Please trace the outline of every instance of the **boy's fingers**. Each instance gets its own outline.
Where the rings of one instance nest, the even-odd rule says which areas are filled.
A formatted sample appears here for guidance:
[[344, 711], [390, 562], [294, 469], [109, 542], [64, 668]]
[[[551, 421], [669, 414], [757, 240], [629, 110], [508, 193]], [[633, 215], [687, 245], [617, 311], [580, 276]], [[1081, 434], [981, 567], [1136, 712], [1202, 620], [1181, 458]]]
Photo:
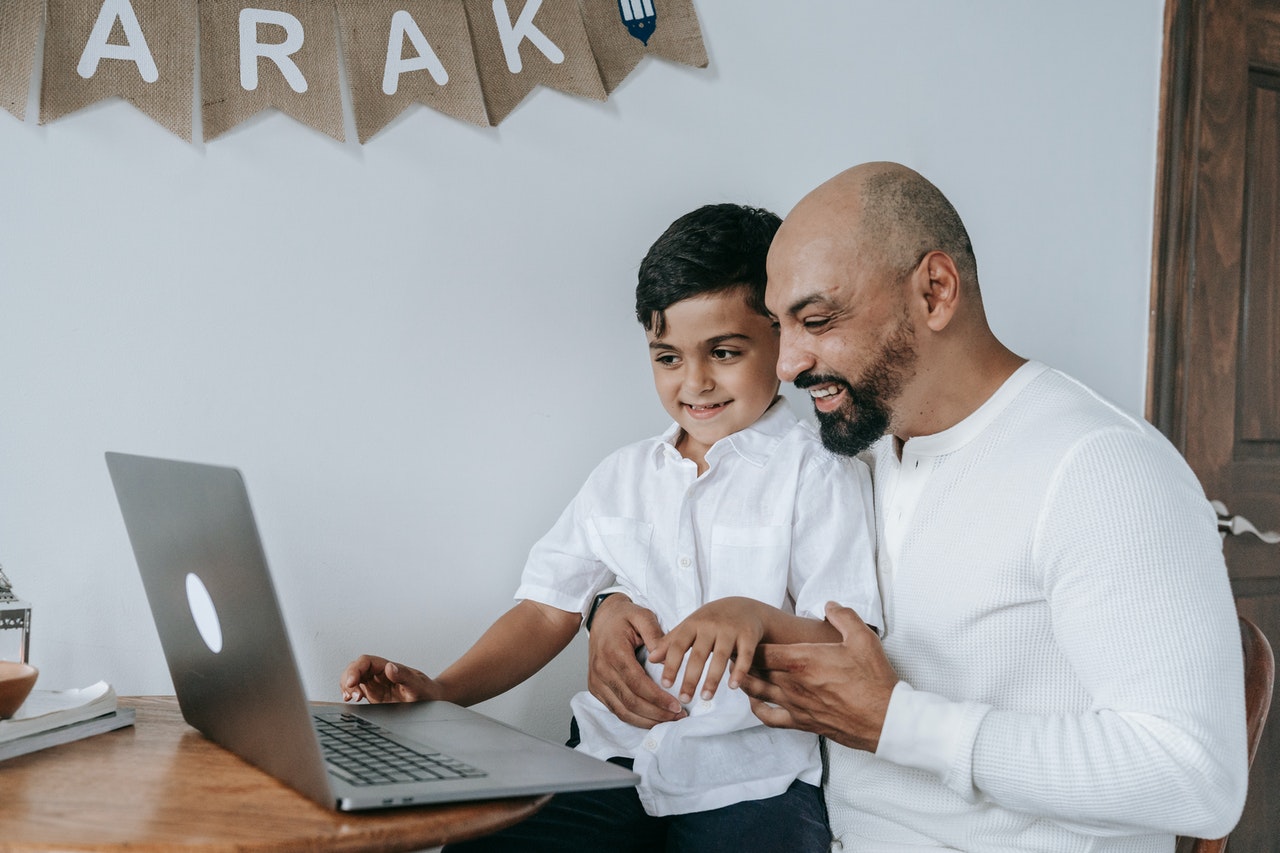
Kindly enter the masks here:
[[711, 637], [702, 637], [689, 649], [685, 666], [685, 675], [679, 691], [679, 697], [681, 702], [686, 704], [692, 701], [700, 679], [706, 665], [714, 663], [715, 645], [715, 636]]
[[737, 649], [736, 656], [730, 671], [729, 687], [735, 689], [740, 686], [744, 678], [749, 674], [755, 649], [754, 645], [741, 644]]

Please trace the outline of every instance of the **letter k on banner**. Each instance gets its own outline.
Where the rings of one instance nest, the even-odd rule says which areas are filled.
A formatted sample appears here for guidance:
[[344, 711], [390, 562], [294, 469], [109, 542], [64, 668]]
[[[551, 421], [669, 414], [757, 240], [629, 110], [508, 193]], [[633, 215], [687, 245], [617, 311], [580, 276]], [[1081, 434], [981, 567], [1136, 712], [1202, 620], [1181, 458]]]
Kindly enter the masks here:
[[464, 0], [470, 25], [485, 103], [490, 121], [496, 126], [539, 84], [604, 102], [607, 95], [600, 77], [586, 32], [578, 0]]

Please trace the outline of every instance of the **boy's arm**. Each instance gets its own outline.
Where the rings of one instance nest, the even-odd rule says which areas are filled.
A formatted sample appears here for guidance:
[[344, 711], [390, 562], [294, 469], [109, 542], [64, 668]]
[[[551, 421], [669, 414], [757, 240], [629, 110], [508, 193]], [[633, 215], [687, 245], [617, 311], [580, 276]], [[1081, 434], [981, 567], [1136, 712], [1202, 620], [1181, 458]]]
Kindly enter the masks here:
[[781, 644], [839, 642], [842, 635], [826, 621], [791, 614], [772, 606], [747, 597], [730, 597], [711, 602], [698, 609], [669, 632], [650, 649], [649, 661], [664, 664], [662, 680], [665, 686], [671, 687], [687, 652], [686, 675], [679, 691], [681, 702], [690, 702], [705, 665], [706, 677], [703, 682], [702, 699], [712, 698], [727, 666], [733, 661], [728, 686], [736, 689], [750, 668], [757, 645], [762, 642]]
[[578, 630], [582, 614], [562, 610], [527, 599], [521, 601], [496, 621], [466, 653], [434, 680], [417, 670], [373, 656], [362, 656], [345, 669], [340, 681], [344, 699], [364, 698], [371, 702], [445, 700], [466, 706], [494, 697], [519, 684], [537, 672], [565, 648]]

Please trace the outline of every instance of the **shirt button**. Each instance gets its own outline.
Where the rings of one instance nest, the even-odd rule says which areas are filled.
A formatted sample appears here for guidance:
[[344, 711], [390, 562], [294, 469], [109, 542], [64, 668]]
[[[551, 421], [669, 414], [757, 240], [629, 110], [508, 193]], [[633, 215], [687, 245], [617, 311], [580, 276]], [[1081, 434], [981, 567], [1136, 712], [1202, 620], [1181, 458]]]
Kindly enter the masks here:
[[644, 741], [643, 745], [645, 749], [651, 752], [657, 749], [658, 744], [656, 740], [652, 738], [649, 738]]
[[679, 558], [678, 564], [682, 568], [687, 568], [691, 566], [692, 560], [687, 556], [683, 556]]

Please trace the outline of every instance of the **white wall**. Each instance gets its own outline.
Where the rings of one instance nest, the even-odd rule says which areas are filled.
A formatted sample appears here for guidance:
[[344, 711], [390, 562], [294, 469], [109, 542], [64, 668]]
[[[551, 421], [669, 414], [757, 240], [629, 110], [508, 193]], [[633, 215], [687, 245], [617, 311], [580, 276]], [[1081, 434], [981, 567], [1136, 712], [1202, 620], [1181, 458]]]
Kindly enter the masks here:
[[[310, 695], [336, 699], [335, 674], [354, 653], [377, 650], [438, 672], [507, 607], [526, 553], [605, 452], [663, 428], [631, 302], [636, 263], [670, 220], [701, 203], [735, 199], [786, 211], [812, 186], [854, 162], [895, 158], [925, 172], [950, 195], [972, 230], [994, 328], [1015, 350], [1067, 369], [1134, 412], [1143, 404], [1162, 8], [1160, 0], [1041, 2], [697, 0], [712, 66], [705, 71], [648, 59], [605, 105], [539, 90], [497, 129], [480, 129], [416, 108], [364, 146], [338, 143], [279, 114], [263, 115], [210, 144], [187, 145], [123, 102], [102, 104], [44, 127], [0, 113], [0, 562], [35, 609], [33, 656], [49, 689], [109, 679], [124, 693], [172, 692], [101, 454], [117, 450], [236, 465], [245, 471]], [[585, 648], [581, 640], [536, 680], [487, 706], [490, 712], [552, 738], [563, 734], [568, 696], [584, 682]]]

